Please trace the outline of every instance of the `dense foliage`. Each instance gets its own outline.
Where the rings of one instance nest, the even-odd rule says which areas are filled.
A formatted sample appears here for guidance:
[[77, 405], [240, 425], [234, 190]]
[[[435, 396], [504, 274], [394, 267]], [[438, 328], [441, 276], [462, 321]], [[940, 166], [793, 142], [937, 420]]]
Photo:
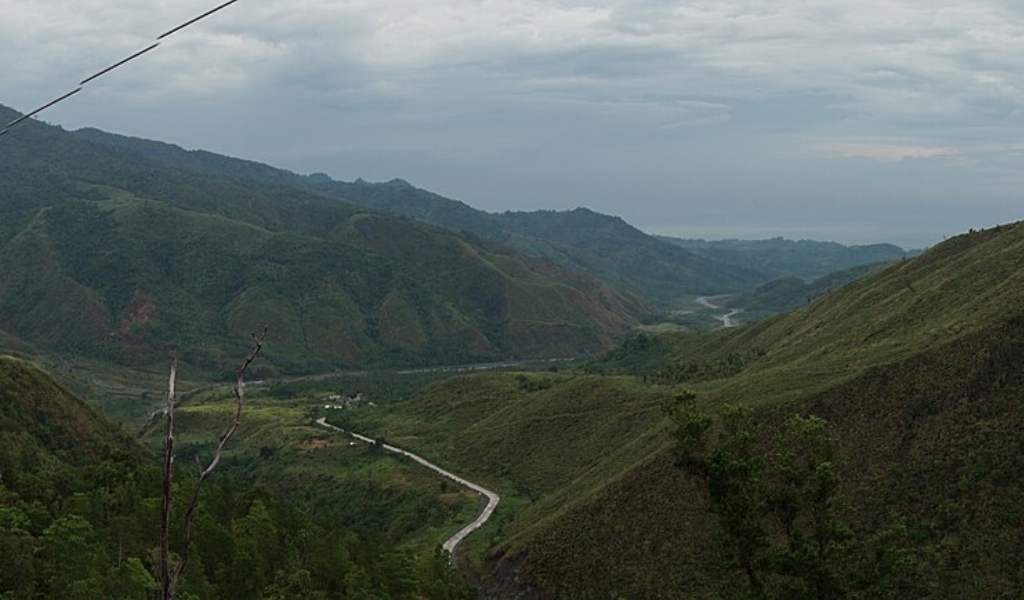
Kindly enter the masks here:
[[[156, 590], [155, 567], [158, 540], [161, 473], [151, 456], [30, 364], [0, 357], [0, 565], [0, 598], [148, 598]], [[310, 516], [265, 491], [223, 478], [205, 490], [195, 525], [193, 554], [180, 589], [179, 598], [469, 598], [472, 592], [439, 553], [415, 554], [398, 548], [386, 537], [369, 534], [357, 536], [342, 526], [343, 517], [335, 512]], [[181, 472], [174, 494], [178, 517], [191, 485], [187, 472]], [[180, 539], [172, 541], [172, 549], [180, 546]]]

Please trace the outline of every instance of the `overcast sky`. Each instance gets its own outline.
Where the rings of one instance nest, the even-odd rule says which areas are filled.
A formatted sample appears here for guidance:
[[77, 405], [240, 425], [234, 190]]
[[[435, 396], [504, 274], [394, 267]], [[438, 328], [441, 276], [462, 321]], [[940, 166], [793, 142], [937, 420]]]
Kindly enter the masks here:
[[[707, 238], [788, 236], [856, 243], [890, 241], [909, 247], [930, 244], [961, 231], [1024, 218], [1024, 3], [1019, 0], [575, 0], [546, 1], [390, 0], [243, 0], [167, 40], [159, 49], [88, 85], [83, 92], [40, 116], [70, 129], [88, 126], [262, 161], [303, 173], [323, 171], [338, 179], [400, 179], [488, 211], [584, 207], [620, 216], [649, 233]], [[221, 0], [0, 0], [0, 102], [26, 112], [74, 87], [83, 77], [151, 43], [161, 32], [219, 4]]]

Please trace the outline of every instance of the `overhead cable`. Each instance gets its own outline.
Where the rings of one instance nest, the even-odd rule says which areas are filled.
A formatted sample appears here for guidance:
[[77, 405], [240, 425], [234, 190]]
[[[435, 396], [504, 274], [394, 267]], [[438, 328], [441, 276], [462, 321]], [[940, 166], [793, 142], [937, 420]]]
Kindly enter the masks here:
[[23, 115], [9, 123], [0, 131], [0, 137], [6, 134], [14, 127], [28, 119], [82, 91], [83, 87], [93, 81], [157, 48], [162, 40], [206, 18], [238, 1], [239, 0], [230, 0], [187, 21], [167, 31], [156, 38], [156, 42], [120, 60], [82, 80], [76, 88], [62, 95], [27, 114]]

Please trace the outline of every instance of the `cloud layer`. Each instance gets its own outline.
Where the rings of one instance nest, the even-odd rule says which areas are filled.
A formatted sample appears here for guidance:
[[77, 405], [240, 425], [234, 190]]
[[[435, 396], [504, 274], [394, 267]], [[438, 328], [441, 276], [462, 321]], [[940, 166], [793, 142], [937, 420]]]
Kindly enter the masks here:
[[[294, 0], [289, 3], [242, 0], [218, 15], [173, 37], [156, 52], [105, 78], [42, 118], [74, 127], [87, 125], [255, 158], [302, 171], [322, 170], [343, 178], [385, 179], [396, 176], [487, 209], [588, 206], [620, 215], [646, 229], [687, 235], [723, 231], [864, 240], [886, 238], [906, 244], [930, 242], [955, 231], [1016, 218], [1024, 121], [1024, 4], [997, 0], [910, 0], [580, 1]], [[207, 1], [77, 0], [0, 0], [1, 102], [28, 111], [97, 69], [142, 47], [164, 30], [213, 6]]]

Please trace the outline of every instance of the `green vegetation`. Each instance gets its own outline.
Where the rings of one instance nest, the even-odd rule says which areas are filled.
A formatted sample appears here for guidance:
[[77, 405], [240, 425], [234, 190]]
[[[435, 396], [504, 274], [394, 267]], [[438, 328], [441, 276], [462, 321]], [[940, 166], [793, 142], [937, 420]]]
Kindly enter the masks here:
[[777, 431], [757, 425], [749, 408], [726, 405], [716, 440], [708, 440], [713, 418], [697, 409], [694, 394], [679, 394], [667, 407], [673, 423], [677, 465], [705, 484], [709, 503], [723, 531], [726, 545], [746, 577], [753, 598], [780, 598], [903, 597], [910, 591], [910, 553], [897, 545], [906, 530], [898, 526], [860, 537], [838, 517], [845, 499], [839, 495], [840, 465], [827, 422], [817, 417], [792, 416]]
[[136, 368], [165, 364], [172, 354], [210, 374], [224, 374], [243, 351], [249, 330], [269, 324], [267, 360], [257, 367], [256, 376], [321, 372], [353, 367], [452, 364], [503, 359], [580, 355], [608, 347], [650, 310], [645, 303], [596, 280], [492, 242], [407, 219], [375, 213], [299, 187], [275, 187], [222, 174], [184, 171], [116, 149], [94, 144], [42, 123], [30, 123], [0, 144], [0, 264], [0, 329], [44, 352], [98, 359]]
[[[351, 441], [348, 437], [312, 424], [320, 416], [356, 412], [352, 409], [324, 407], [345, 405], [334, 396], [361, 397], [360, 409], [372, 412], [394, 400], [373, 390], [373, 375], [365, 379], [353, 376], [345, 379], [353, 386], [345, 390], [325, 386], [325, 381], [293, 382], [287, 385], [298, 394], [285, 393], [286, 388], [273, 384], [266, 390], [250, 386], [247, 393], [248, 403], [239, 432], [225, 453], [220, 470], [227, 476], [258, 485], [287, 498], [312, 514], [332, 515], [341, 525], [362, 536], [380, 537], [389, 542], [423, 554], [433, 553], [444, 538], [473, 517], [479, 508], [477, 496], [448, 484], [413, 463], [378, 452], [376, 448]], [[176, 413], [180, 461], [191, 461], [191, 456], [209, 454], [233, 409], [227, 389], [216, 388], [189, 395]], [[146, 439], [155, 450], [161, 443], [160, 431], [152, 431]]]
[[[1017, 575], [1024, 551], [1019, 543], [1024, 526], [1012, 507], [1023, 490], [1017, 450], [1024, 409], [1015, 400], [1024, 390], [1024, 314], [1017, 300], [1024, 291], [1024, 226], [1015, 225], [956, 238], [917, 258], [901, 262], [826, 295], [793, 314], [744, 327], [707, 333], [643, 334], [585, 366], [588, 375], [567, 372], [475, 375], [451, 380], [410, 401], [376, 413], [355, 413], [352, 423], [491, 486], [510, 501], [467, 548], [493, 593], [531, 592], [543, 597], [717, 597], [749, 595], [748, 578], [727, 544], [705, 481], [674, 466], [660, 406], [686, 387], [699, 395], [699, 410], [716, 417], [725, 405], [737, 405], [758, 433], [760, 482], [778, 482], [786, 455], [770, 449], [771, 440], [792, 428], [794, 414], [812, 431], [819, 419], [827, 420], [835, 482], [827, 514], [836, 528], [829, 553], [817, 557], [832, 585], [855, 596], [896, 595], [1014, 596], [1021, 592]], [[817, 592], [811, 573], [780, 575], [787, 558], [784, 521], [777, 510], [762, 514], [768, 544], [758, 556], [768, 593]], [[804, 477], [801, 505], [810, 510], [813, 478]], [[803, 516], [795, 521], [809, 536], [815, 529]], [[868, 560], [878, 550], [886, 561]], [[963, 568], [977, 575], [965, 580]]]
[[[36, 367], [16, 359], [0, 356], [0, 564], [0, 597], [148, 598], [158, 586], [154, 577], [158, 536], [161, 475], [155, 459], [130, 438], [72, 396]], [[223, 476], [204, 493], [195, 527], [193, 554], [181, 588], [181, 598], [469, 598], [473, 594], [436, 551], [418, 552], [402, 549], [380, 534], [356, 535], [342, 525], [341, 512], [306, 513], [259, 488], [241, 485]], [[192, 485], [184, 469], [174, 492], [175, 504], [183, 504]]]

